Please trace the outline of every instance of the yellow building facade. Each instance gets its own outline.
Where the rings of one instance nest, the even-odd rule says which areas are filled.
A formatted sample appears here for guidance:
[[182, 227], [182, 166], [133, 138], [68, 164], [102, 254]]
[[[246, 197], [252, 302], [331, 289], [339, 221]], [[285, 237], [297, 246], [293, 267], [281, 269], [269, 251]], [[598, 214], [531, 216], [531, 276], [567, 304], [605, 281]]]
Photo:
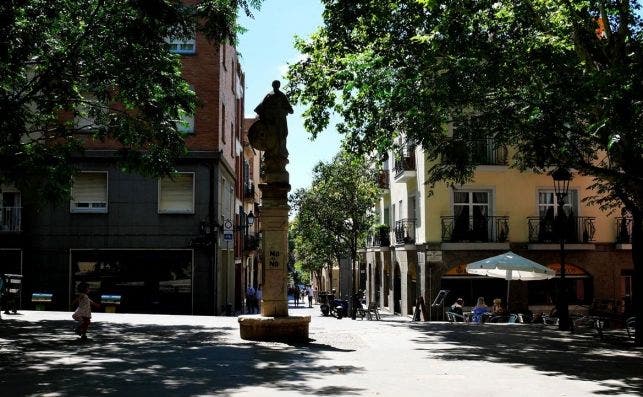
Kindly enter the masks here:
[[[477, 297], [483, 297], [489, 306], [494, 298], [501, 298], [505, 304], [506, 280], [468, 275], [464, 269], [467, 263], [511, 251], [557, 271], [557, 277], [551, 280], [529, 282], [511, 281], [510, 311], [547, 312], [552, 308], [560, 287], [560, 232], [565, 234], [565, 253], [566, 283], [571, 312], [584, 312], [597, 301], [608, 302], [619, 311], [627, 310], [631, 293], [632, 260], [631, 255], [631, 218], [621, 216], [619, 210], [609, 215], [594, 206], [585, 205], [585, 199], [595, 194], [589, 188], [593, 178], [574, 173], [563, 208], [565, 215], [564, 226], [558, 227], [556, 221], [559, 209], [551, 175], [519, 171], [508, 166], [510, 153], [505, 148], [495, 148], [492, 142], [483, 141], [474, 155], [479, 164], [472, 181], [459, 187], [439, 183], [431, 189], [426, 183], [429, 164], [422, 148], [408, 145], [398, 153], [389, 153], [378, 179], [382, 192], [376, 213], [381, 225], [371, 236], [363, 253], [361, 266], [366, 269], [367, 298], [392, 312], [404, 315], [412, 314], [418, 296], [430, 305], [441, 290], [448, 290], [444, 304], [448, 306], [461, 296], [465, 301], [465, 306], [473, 306]], [[431, 310], [431, 319], [443, 319], [443, 309], [441, 305]]]

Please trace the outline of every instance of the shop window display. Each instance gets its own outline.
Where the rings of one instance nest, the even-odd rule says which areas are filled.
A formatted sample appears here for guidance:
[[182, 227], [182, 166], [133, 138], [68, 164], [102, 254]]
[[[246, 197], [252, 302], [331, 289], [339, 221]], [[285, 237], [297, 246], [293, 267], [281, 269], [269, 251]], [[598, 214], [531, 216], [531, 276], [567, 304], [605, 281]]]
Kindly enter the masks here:
[[192, 313], [192, 250], [72, 250], [72, 279], [71, 292], [75, 291], [77, 284], [83, 281], [89, 283], [92, 293], [92, 299], [98, 299], [102, 295], [121, 295], [120, 312], [140, 313], [187, 314]]

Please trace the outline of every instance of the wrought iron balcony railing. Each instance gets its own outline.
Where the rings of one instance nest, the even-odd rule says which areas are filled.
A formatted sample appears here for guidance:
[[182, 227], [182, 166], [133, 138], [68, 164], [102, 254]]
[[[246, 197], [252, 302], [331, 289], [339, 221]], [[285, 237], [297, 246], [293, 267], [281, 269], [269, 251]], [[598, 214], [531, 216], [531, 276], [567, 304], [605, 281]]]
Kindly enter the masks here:
[[409, 153], [395, 159], [394, 166], [395, 176], [398, 177], [406, 171], [416, 171], [415, 155], [415, 151], [409, 151]]
[[617, 232], [616, 241], [619, 244], [632, 244], [632, 217], [616, 217]]
[[469, 140], [468, 144], [470, 151], [472, 160], [475, 164], [482, 165], [507, 165], [508, 151], [506, 145], [498, 146], [493, 138], [485, 138], [481, 139]]
[[367, 238], [367, 247], [390, 247], [390, 228], [386, 227], [381, 227], [371, 233]]
[[470, 216], [441, 216], [442, 242], [507, 242], [509, 233], [509, 216]]
[[252, 181], [246, 181], [244, 184], [244, 200], [252, 201], [255, 197], [255, 186]]
[[0, 207], [0, 232], [21, 232], [21, 207]]
[[529, 237], [529, 241], [533, 243], [558, 243], [562, 234], [566, 243], [586, 243], [594, 241], [595, 229], [595, 217], [589, 217], [567, 216], [562, 223], [562, 227], [560, 226], [561, 222], [557, 218], [551, 217], [528, 217]]
[[258, 249], [261, 241], [258, 235], [246, 235], [244, 238], [244, 250], [249, 251], [253, 251]]
[[415, 219], [403, 219], [395, 222], [395, 227], [394, 231], [395, 235], [395, 240], [396, 244], [411, 244], [415, 243]]

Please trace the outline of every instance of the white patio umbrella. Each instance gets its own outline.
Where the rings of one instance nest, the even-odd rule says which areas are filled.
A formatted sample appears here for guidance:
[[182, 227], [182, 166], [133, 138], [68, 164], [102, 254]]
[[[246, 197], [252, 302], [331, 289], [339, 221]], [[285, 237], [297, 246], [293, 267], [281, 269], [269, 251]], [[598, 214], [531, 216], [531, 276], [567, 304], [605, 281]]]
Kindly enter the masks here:
[[535, 262], [520, 256], [510, 251], [509, 252], [482, 260], [471, 263], [466, 266], [467, 273], [498, 278], [503, 278], [507, 280], [507, 312], [509, 309], [509, 289], [511, 280], [523, 280], [525, 281], [550, 279], [555, 277], [555, 272], [550, 269]]

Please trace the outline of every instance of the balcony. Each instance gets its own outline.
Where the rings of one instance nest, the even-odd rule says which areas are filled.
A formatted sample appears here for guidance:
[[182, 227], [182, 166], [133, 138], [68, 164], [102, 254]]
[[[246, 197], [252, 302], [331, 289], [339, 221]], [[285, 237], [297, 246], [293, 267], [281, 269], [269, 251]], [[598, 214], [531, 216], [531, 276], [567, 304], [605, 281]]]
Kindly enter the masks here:
[[21, 207], [0, 207], [0, 232], [21, 232]]
[[396, 157], [394, 164], [395, 178], [395, 182], [404, 182], [412, 178], [416, 178], [416, 167], [415, 154], [414, 150], [410, 149], [409, 148], [408, 153], [403, 154], [399, 157]]
[[[566, 243], [573, 244], [585, 244], [594, 241], [595, 229], [595, 217], [586, 217], [568, 216], [564, 222], [563, 231]], [[552, 217], [528, 217], [529, 239], [529, 243], [559, 243], [561, 232], [558, 220]]]
[[441, 220], [442, 242], [451, 243], [504, 243], [508, 241], [509, 227], [509, 216], [475, 216], [471, 218], [467, 216], [442, 216]]
[[390, 228], [388, 227], [380, 226], [377, 230], [373, 231], [367, 238], [367, 248], [386, 247], [390, 247]]
[[396, 244], [415, 244], [415, 219], [403, 219], [395, 222], [395, 230], [394, 228], [395, 236], [395, 240]]
[[632, 239], [632, 223], [633, 219], [630, 217], [617, 217], [616, 220], [617, 231], [616, 238], [617, 249], [623, 249], [627, 248], [631, 249]]
[[254, 251], [258, 249], [259, 249], [261, 240], [258, 235], [247, 235], [245, 236], [244, 237], [244, 250], [247, 251]]
[[470, 150], [472, 162], [478, 165], [507, 165], [508, 151], [507, 146], [498, 146], [493, 138], [485, 138], [483, 139], [468, 140], [468, 145]]
[[244, 182], [244, 194], [243, 192], [244, 201], [254, 201], [255, 197], [255, 186], [254, 184], [251, 180], [249, 181]]
[[390, 189], [389, 175], [389, 171], [387, 170], [382, 170], [378, 172], [376, 179], [377, 186], [381, 189], [385, 189], [386, 190]]

